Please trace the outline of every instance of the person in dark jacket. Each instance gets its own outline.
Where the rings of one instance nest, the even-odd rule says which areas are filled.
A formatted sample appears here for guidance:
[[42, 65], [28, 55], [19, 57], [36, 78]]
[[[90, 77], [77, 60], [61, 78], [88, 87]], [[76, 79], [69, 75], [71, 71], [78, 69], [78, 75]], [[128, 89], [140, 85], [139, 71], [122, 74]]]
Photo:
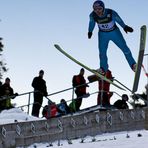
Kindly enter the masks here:
[[127, 98], [129, 97], [125, 94], [122, 95], [122, 100], [118, 100], [114, 103], [114, 107], [118, 109], [128, 109], [129, 108], [127, 102], [129, 98]]
[[8, 109], [13, 108], [13, 105], [11, 103], [11, 99], [13, 99], [19, 94], [15, 93], [15, 95], [13, 89], [10, 85], [10, 78], [7, 77], [5, 80], [5, 83], [0, 86], [0, 98], [4, 99], [2, 100], [0, 100], [0, 110]]
[[48, 93], [47, 92], [46, 81], [43, 79], [44, 71], [42, 70], [39, 71], [39, 76], [38, 76], [33, 79], [32, 86], [34, 89], [34, 101], [32, 111], [32, 115], [38, 117], [39, 117], [40, 108], [41, 108], [43, 100], [43, 96], [47, 96]]
[[83, 97], [88, 95], [88, 93], [86, 93], [86, 87], [88, 87], [88, 84], [87, 86], [86, 81], [84, 77], [84, 72], [85, 72], [84, 68], [81, 68], [80, 73], [77, 75], [73, 76], [72, 83], [74, 88], [75, 87], [76, 87], [75, 92], [77, 96], [77, 100], [76, 98], [75, 103], [76, 111], [78, 111], [79, 110], [82, 103], [82, 99]]

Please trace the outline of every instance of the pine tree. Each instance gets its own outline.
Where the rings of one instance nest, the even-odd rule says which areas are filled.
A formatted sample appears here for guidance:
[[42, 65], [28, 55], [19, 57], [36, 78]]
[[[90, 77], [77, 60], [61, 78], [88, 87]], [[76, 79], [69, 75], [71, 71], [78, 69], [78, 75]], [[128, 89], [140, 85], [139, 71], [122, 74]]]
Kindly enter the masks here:
[[2, 58], [3, 54], [2, 55], [4, 45], [2, 43], [2, 38], [0, 36], [0, 82], [2, 78], [4, 72], [7, 72], [8, 69], [6, 68], [6, 64], [3, 60]]

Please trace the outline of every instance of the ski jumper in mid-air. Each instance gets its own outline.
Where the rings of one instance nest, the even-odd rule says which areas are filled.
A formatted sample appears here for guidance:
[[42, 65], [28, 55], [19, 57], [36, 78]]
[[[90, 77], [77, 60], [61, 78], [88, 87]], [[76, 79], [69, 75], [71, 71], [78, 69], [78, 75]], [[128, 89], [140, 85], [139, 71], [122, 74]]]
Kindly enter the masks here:
[[90, 39], [96, 23], [98, 24], [99, 31], [98, 34], [98, 43], [100, 62], [100, 67], [98, 71], [99, 72], [103, 74], [103, 73], [107, 72], [109, 66], [108, 65], [107, 51], [108, 45], [110, 40], [114, 42], [122, 51], [124, 54], [129, 65], [134, 72], [136, 71], [136, 63], [128, 46], [127, 45], [125, 40], [119, 29], [116, 24], [116, 22], [123, 28], [126, 33], [131, 32], [133, 32], [133, 29], [125, 24], [118, 14], [114, 10], [105, 8], [105, 6], [103, 2], [99, 0], [98, 0], [93, 3], [93, 10], [89, 16], [89, 18], [88, 37]]

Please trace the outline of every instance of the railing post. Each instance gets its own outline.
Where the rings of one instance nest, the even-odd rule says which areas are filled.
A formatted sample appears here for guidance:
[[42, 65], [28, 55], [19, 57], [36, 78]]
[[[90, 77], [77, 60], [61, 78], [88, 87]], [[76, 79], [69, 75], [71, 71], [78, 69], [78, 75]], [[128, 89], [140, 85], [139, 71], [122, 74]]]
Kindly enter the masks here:
[[28, 102], [28, 113], [29, 115], [30, 103], [30, 97], [31, 93], [29, 93]]
[[72, 91], [72, 106], [75, 111], [76, 108], [74, 100], [74, 96], [75, 88], [73, 86]]
[[148, 130], [148, 108], [145, 108], [145, 129]]

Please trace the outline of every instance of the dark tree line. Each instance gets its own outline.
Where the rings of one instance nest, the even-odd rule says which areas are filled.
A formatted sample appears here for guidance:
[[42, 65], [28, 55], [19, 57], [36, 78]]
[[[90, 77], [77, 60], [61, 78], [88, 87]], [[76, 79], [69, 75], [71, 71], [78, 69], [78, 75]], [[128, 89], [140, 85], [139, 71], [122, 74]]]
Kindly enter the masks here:
[[2, 55], [4, 44], [3, 46], [2, 39], [0, 36], [0, 81], [1, 81], [3, 74], [3, 73], [7, 72], [8, 69], [6, 68], [6, 64], [3, 60], [3, 53]]

